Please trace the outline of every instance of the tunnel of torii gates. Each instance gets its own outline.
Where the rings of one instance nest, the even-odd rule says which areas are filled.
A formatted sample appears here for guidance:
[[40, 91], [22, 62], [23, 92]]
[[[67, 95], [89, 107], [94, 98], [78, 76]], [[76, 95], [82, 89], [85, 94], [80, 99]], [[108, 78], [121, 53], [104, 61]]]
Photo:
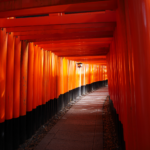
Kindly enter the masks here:
[[[0, 150], [6, 150], [17, 149], [18, 146], [33, 135], [37, 129], [72, 100], [81, 95], [96, 89], [106, 84], [108, 75], [108, 86], [110, 97], [113, 103], [114, 108], [123, 127], [123, 134], [126, 150], [150, 150], [150, 92], [150, 68], [150, 35], [150, 0], [144, 0], [72, 0], [0, 0]], [[78, 63], [82, 63], [82, 67], [78, 68]]]

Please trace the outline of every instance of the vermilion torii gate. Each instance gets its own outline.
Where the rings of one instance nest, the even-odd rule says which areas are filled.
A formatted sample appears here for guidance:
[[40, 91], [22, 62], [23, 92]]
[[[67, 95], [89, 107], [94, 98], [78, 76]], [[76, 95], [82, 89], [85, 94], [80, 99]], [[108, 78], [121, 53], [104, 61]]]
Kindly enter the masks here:
[[[149, 55], [149, 40], [150, 34], [149, 30], [150, 20], [149, 18], [150, 2], [146, 0], [70, 0], [0, 0], [0, 149], [5, 150], [15, 149], [22, 143], [33, 135], [38, 128], [71, 100], [77, 97], [79, 93], [83, 94], [104, 85], [108, 77], [109, 93], [119, 119], [123, 127], [123, 133], [126, 149], [131, 150], [150, 150], [149, 140], [150, 127], [149, 114], [150, 116], [149, 105], [149, 81], [150, 72], [149, 67], [150, 62]], [[77, 67], [78, 62], [84, 63], [82, 68]]]

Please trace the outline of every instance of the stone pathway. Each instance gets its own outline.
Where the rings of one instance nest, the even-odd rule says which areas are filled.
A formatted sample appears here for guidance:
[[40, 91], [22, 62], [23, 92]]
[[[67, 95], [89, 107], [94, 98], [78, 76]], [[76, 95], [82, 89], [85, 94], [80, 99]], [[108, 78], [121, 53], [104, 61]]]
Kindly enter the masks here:
[[103, 150], [103, 129], [102, 112], [104, 100], [105, 100], [108, 94], [108, 89], [107, 87], [103, 87], [81, 98], [81, 100], [76, 103], [63, 117], [49, 132], [38, 145], [35, 149], [36, 150]]

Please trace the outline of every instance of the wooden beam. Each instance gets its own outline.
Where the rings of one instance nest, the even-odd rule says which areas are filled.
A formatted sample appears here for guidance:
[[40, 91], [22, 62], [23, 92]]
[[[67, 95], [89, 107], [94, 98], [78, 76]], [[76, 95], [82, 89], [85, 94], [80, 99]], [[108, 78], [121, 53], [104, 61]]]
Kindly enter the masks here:
[[85, 56], [93, 56], [98, 55], [96, 56], [103, 55], [107, 55], [107, 54], [109, 50], [106, 52], [101, 53], [103, 52], [95, 54], [84, 53], [82, 55], [81, 53], [75, 54], [64, 54], [54, 53], [60, 57], [75, 57], [84, 55]]
[[70, 33], [74, 34], [75, 33], [80, 33], [78, 32], [83, 33], [93, 32], [98, 31], [96, 32], [105, 31], [113, 31], [116, 29], [113, 27], [103, 27], [99, 28], [86, 28], [72, 29], [56, 30], [45, 30], [45, 29], [38, 31], [32, 31], [20, 32], [16, 32], [15, 31], [14, 36], [26, 36], [31, 35], [29, 36], [34, 35], [38, 35], [53, 34], [65, 34], [63, 33], [67, 34]]
[[104, 31], [106, 32], [100, 32], [84, 33], [77, 33], [71, 34], [73, 33], [65, 34], [54, 34], [50, 35], [48, 34], [44, 35], [40, 35], [26, 36], [20, 36], [20, 39], [23, 40], [28, 40], [30, 42], [38, 41], [53, 40], [53, 41], [58, 40], [62, 40], [77, 39], [93, 38], [102, 38], [109, 37], [113, 37], [113, 31], [106, 31], [108, 32]]
[[83, 39], [85, 38], [81, 39], [76, 39], [70, 40], [72, 39], [64, 40], [50, 41], [43, 41], [39, 42], [35, 42], [33, 43], [37, 45], [48, 44], [57, 44], [72, 43], [86, 43], [95, 42], [104, 43], [102, 42], [106, 43], [104, 42], [109, 43], [113, 42], [112, 41], [112, 37], [109, 37], [105, 38], [92, 38], [86, 39], [88, 38]]
[[13, 19], [0, 19], [0, 28], [15, 27], [35, 26], [42, 25], [47, 25], [70, 24], [78, 24], [89, 23], [106, 22], [115, 22], [116, 20], [116, 15], [115, 11], [107, 11], [103, 13], [99, 12], [88, 13], [72, 14], [64, 15], [60, 16], [56, 16], [40, 17], [27, 18]]
[[102, 59], [100, 58], [106, 59], [106, 56], [105, 55], [102, 55], [98, 56], [86, 56], [72, 57], [65, 57], [68, 59], [72, 59], [73, 57], [74, 60], [79, 59], [99, 59], [97, 58]]
[[64, 47], [66, 46], [62, 47], [51, 47], [46, 45], [40, 46], [41, 48], [53, 51], [58, 51], [59, 50], [64, 51], [77, 50], [75, 51], [84, 50], [88, 50], [95, 51], [93, 50], [98, 49], [104, 47], [110, 47], [110, 44], [106, 44], [96, 45], [92, 44], [94, 45], [79, 45], [81, 46], [73, 45], [74, 46], [70, 45], [69, 44], [68, 42], [68, 46]]
[[[6, 12], [5, 16], [10, 16], [11, 14], [10, 13], [15, 16], [16, 14], [18, 17], [17, 13], [21, 15], [31, 15], [56, 12], [60, 12], [59, 10], [60, 8], [61, 12], [71, 11], [80, 11], [82, 10], [87, 11], [89, 10], [94, 11], [98, 9], [99, 10], [106, 10], [110, 9], [111, 10], [116, 9], [117, 5], [117, 0], [109, 0], [105, 1], [93, 0], [88, 0], [88, 3], [91, 2], [93, 2], [93, 4], [91, 4], [91, 8], [89, 8], [89, 4], [86, 5], [87, 1], [87, 0], [70, 0], [72, 1], [64, 0], [26, 0], [1, 0], [0, 3], [0, 9], [1, 13], [2, 11], [4, 12], [16, 10], [21, 10], [23, 11], [9, 12], [10, 15], [8, 15]], [[41, 9], [38, 7], [46, 7], [45, 10], [43, 8]], [[94, 2], [97, 2], [99, 5], [94, 4]], [[42, 9], [45, 12], [41, 13]], [[26, 10], [26, 9], [29, 11], [28, 13]], [[51, 5], [52, 7], [52, 8], [50, 7]], [[40, 9], [37, 9], [38, 8]]]
[[20, 27], [12, 27], [6, 28], [6, 32], [21, 32], [34, 31], [38, 31], [53, 30], [59, 30], [74, 29], [93, 28], [102, 28], [107, 27], [105, 28], [111, 27], [115, 28], [116, 26], [116, 22], [103, 22], [101, 23], [93, 23], [77, 24], [72, 24], [56, 25], [48, 25], [36, 26]]
[[40, 47], [44, 48], [59, 49], [65, 49], [68, 48], [66, 49], [73, 47], [71, 48], [75, 48], [79, 47], [77, 48], [91, 47], [95, 48], [96, 47], [109, 47], [110, 45], [110, 43], [66, 43], [62, 44], [47, 44], [37, 45]]

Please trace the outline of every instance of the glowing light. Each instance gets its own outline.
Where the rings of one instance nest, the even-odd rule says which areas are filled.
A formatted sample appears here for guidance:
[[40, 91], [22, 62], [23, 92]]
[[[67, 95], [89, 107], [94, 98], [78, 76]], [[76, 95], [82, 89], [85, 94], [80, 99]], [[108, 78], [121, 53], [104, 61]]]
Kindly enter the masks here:
[[82, 67], [82, 63], [77, 63], [78, 68], [81, 68]]

